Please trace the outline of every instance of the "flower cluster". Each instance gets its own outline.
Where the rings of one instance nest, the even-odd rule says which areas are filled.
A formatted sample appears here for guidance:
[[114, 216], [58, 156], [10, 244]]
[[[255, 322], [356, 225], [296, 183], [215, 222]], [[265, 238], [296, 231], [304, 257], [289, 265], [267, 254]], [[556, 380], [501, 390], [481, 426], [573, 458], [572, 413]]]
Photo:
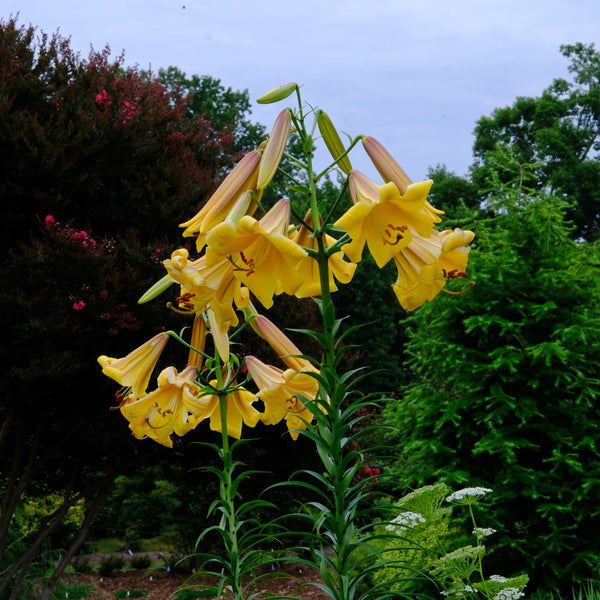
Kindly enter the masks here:
[[400, 533], [410, 528], [411, 529], [422, 523], [426, 523], [426, 519], [419, 513], [408, 511], [398, 514], [386, 527], [386, 530], [395, 533]]
[[[123, 102], [122, 106], [119, 109], [119, 117], [123, 125], [126, 125], [135, 115], [137, 108], [135, 103], [128, 100]], [[107, 110], [112, 105], [112, 101], [106, 89], [102, 89], [95, 97], [95, 101], [96, 105], [99, 110]]]
[[457, 491], [451, 494], [446, 498], [446, 502], [454, 502], [462, 504], [470, 504], [475, 502], [486, 494], [492, 492], [492, 489], [481, 487], [468, 487]]
[[[436, 231], [440, 213], [426, 201], [432, 181], [413, 183], [381, 144], [369, 136], [358, 137], [384, 182], [378, 183], [353, 168], [333, 127], [323, 111], [317, 111], [317, 123], [336, 164], [347, 174], [352, 206], [334, 222], [324, 222], [314, 190], [308, 189], [309, 206], [293, 206], [288, 198], [281, 198], [267, 210], [261, 203], [263, 193], [277, 172], [292, 130], [302, 130], [302, 122], [289, 107], [279, 112], [268, 140], [242, 158], [197, 213], [181, 224], [183, 238], [194, 238], [195, 256], [188, 246], [176, 249], [163, 263], [167, 273], [140, 301], [147, 301], [177, 283], [179, 287], [173, 310], [195, 317], [189, 361], [180, 374], [171, 366], [158, 376], [158, 390], [147, 392], [146, 369], [156, 364], [156, 351], [164, 345], [154, 339], [123, 359], [100, 357], [104, 372], [124, 386], [119, 406], [136, 437], [149, 437], [169, 447], [172, 434], [182, 435], [207, 417], [213, 430], [222, 430], [214, 399], [228, 399], [228, 433], [240, 438], [242, 423], [253, 427], [259, 420], [270, 425], [285, 420], [293, 438], [312, 421], [311, 403], [319, 396], [318, 370], [276, 325], [257, 313], [253, 300], [267, 309], [273, 305], [274, 297], [283, 293], [299, 297], [324, 296], [351, 281], [366, 245], [379, 268], [394, 260], [399, 274], [392, 287], [401, 305], [410, 310], [435, 297], [450, 279], [464, 278], [472, 231]], [[229, 336], [242, 317], [275, 351], [287, 369], [265, 363], [254, 356], [245, 356], [239, 365], [229, 352]], [[200, 381], [197, 371], [202, 360], [205, 335], [211, 335], [220, 367], [210, 362], [215, 381]], [[125, 372], [144, 368], [144, 384], [131, 385]], [[135, 114], [135, 104], [126, 102], [122, 112], [123, 124]], [[105, 89], [96, 96], [97, 106], [106, 108], [110, 102]], [[265, 409], [260, 413], [252, 405], [260, 399]], [[319, 397], [321, 411], [328, 399]], [[305, 215], [294, 224], [291, 216]], [[298, 86], [289, 84], [285, 95]], [[250, 380], [257, 390], [246, 389]], [[375, 468], [365, 475], [378, 475]]]
[[74, 228], [67, 225], [64, 226], [51, 215], [46, 215], [44, 221], [45, 225], [52, 228], [57, 232], [59, 232], [60, 236], [84, 248], [97, 248], [97, 242], [84, 230], [77, 230]]

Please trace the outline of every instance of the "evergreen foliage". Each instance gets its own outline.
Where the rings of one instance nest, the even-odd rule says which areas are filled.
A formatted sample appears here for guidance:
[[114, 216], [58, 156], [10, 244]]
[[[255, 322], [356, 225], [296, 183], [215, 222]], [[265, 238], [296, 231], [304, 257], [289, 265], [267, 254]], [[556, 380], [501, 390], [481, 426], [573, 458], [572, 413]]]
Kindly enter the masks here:
[[557, 79], [537, 98], [519, 97], [512, 106], [495, 109], [491, 116], [480, 118], [475, 129], [474, 153], [476, 160], [472, 168], [472, 180], [478, 188], [493, 194], [493, 189], [488, 184], [489, 173], [498, 172], [503, 184], [511, 181], [515, 174], [508, 164], [494, 159], [494, 151], [510, 149], [516, 159], [516, 164], [535, 164], [538, 188], [569, 199], [571, 203], [567, 208], [567, 218], [575, 224], [572, 236], [589, 240], [597, 239], [600, 232], [600, 54], [592, 44], [577, 44], [561, 46], [561, 53], [570, 60], [569, 70], [573, 76], [571, 81]]
[[[483, 485], [494, 489], [491, 527], [505, 532], [492, 559], [505, 570], [523, 570], [531, 576], [531, 588], [569, 591], [572, 585], [599, 576], [600, 554], [597, 499], [600, 492], [600, 464], [597, 445], [600, 356], [600, 257], [597, 244], [572, 241], [571, 227], [564, 217], [570, 206], [563, 200], [513, 183], [503, 184], [496, 178], [496, 193], [487, 200], [493, 216], [472, 226], [477, 231], [476, 248], [471, 252], [470, 267], [476, 286], [462, 297], [443, 297], [423, 307], [406, 322], [411, 332], [408, 350], [415, 380], [407, 387], [403, 401], [392, 406], [389, 414], [399, 425], [407, 441], [401, 469], [407, 486], [440, 480], [450, 485]], [[526, 182], [532, 171], [523, 165], [520, 180]]]

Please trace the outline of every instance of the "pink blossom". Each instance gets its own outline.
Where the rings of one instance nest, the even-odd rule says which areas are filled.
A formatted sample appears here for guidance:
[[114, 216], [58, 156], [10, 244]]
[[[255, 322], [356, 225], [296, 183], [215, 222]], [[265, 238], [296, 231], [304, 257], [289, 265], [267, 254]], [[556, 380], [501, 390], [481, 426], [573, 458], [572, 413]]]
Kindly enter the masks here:
[[74, 310], [81, 311], [86, 305], [84, 301], [82, 300], [80, 300], [72, 304], [73, 311]]
[[106, 108], [112, 104], [112, 101], [109, 99], [108, 94], [106, 90], [102, 90], [99, 94], [96, 95], [95, 100], [96, 103], [99, 108]]

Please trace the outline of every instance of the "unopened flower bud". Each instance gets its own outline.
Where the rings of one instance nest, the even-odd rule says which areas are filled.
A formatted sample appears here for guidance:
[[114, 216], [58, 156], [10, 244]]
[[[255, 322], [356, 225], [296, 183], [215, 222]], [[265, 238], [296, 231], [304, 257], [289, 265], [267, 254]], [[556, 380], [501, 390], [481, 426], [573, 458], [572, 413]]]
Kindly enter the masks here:
[[174, 282], [169, 275], [166, 275], [158, 281], [142, 295], [138, 301], [138, 304], [143, 304], [155, 298], [161, 294], [169, 288]]
[[328, 115], [323, 110], [317, 110], [317, 123], [319, 130], [328, 149], [333, 158], [337, 161], [338, 166], [348, 175], [352, 170], [352, 165], [347, 155], [340, 159], [346, 150], [337, 131]]
[[257, 189], [262, 190], [269, 184], [276, 172], [282, 159], [283, 153], [289, 137], [291, 126], [291, 111], [287, 108], [280, 112], [276, 119], [270, 136], [265, 146], [260, 162], [258, 174]]
[[295, 82], [291, 82], [284, 85], [275, 88], [269, 91], [256, 100], [261, 104], [267, 104], [277, 102], [286, 98], [292, 94], [296, 90], [298, 86]]

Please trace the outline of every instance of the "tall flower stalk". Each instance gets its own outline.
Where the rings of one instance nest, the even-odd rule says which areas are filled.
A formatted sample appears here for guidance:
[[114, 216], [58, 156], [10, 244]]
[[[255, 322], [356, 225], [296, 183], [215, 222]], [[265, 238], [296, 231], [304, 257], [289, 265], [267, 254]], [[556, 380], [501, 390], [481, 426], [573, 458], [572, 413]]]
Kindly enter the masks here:
[[[175, 312], [195, 317], [190, 344], [175, 332], [159, 335], [121, 359], [99, 357], [105, 374], [122, 384], [118, 408], [129, 421], [133, 435], [171, 447], [174, 437], [186, 434], [208, 418], [211, 429], [221, 433], [220, 444], [208, 443], [219, 454], [220, 467], [206, 467], [219, 478], [219, 494], [210, 509], [220, 520], [200, 536], [201, 543], [208, 532], [219, 532], [225, 552], [210, 559], [220, 567], [219, 595], [226, 589], [236, 600], [253, 596], [253, 591], [244, 588], [244, 575], [257, 576], [262, 546], [271, 541], [252, 513], [269, 505], [262, 500], [242, 501], [239, 487], [248, 474], [232, 456], [241, 439], [243, 426], [275, 425], [284, 420], [293, 439], [305, 434], [314, 444], [322, 469], [297, 473], [292, 483], [315, 494], [304, 515], [311, 519], [307, 562], [319, 569], [323, 587], [333, 600], [352, 600], [374, 596], [384, 599], [389, 592], [362, 585], [379, 561], [369, 559], [370, 539], [365, 526], [373, 477], [357, 477], [365, 459], [357, 441], [365, 407], [372, 403], [357, 390], [363, 371], [339, 372], [346, 347], [343, 340], [358, 326], [343, 327], [332, 298], [338, 284], [349, 284], [366, 246], [380, 268], [393, 259], [398, 269], [398, 280], [391, 286], [401, 304], [410, 310], [435, 297], [450, 279], [464, 278], [471, 232], [438, 232], [439, 213], [426, 200], [431, 182], [412, 183], [402, 169], [380, 144], [367, 136], [357, 136], [345, 146], [326, 112], [305, 110], [298, 85], [291, 83], [266, 93], [258, 102], [267, 103], [283, 100], [295, 93], [298, 107], [281, 110], [267, 141], [243, 158], [198, 212], [182, 224], [184, 237], [194, 237], [197, 257], [191, 256], [189, 246], [178, 249], [164, 263], [167, 273], [140, 301], [146, 302], [178, 284], [177, 297], [169, 304]], [[284, 293], [302, 298], [312, 296], [320, 308], [320, 331], [303, 330], [320, 344], [322, 356], [309, 358], [273, 323], [260, 314], [254, 302], [270, 309], [277, 295]], [[252, 355], [239, 359], [230, 352], [230, 339], [244, 328], [264, 339], [287, 368], [266, 364]], [[157, 390], [147, 389], [168, 334], [191, 348], [187, 363], [180, 373], [172, 365], [159, 373]], [[384, 181], [378, 184], [352, 168], [349, 153], [361, 142]], [[263, 192], [280, 172], [298, 196], [290, 200], [283, 198], [270, 207], [262, 206]], [[330, 204], [319, 196], [319, 182], [335, 170], [346, 176], [337, 199]], [[320, 136], [332, 156], [332, 163], [317, 173], [313, 159], [313, 145]], [[289, 136], [299, 136], [301, 156], [286, 156]], [[280, 169], [285, 156], [302, 174], [293, 176]], [[204, 341], [211, 334], [215, 355], [205, 354]], [[343, 207], [348, 191], [352, 206]], [[333, 217], [346, 207], [341, 217]]]

